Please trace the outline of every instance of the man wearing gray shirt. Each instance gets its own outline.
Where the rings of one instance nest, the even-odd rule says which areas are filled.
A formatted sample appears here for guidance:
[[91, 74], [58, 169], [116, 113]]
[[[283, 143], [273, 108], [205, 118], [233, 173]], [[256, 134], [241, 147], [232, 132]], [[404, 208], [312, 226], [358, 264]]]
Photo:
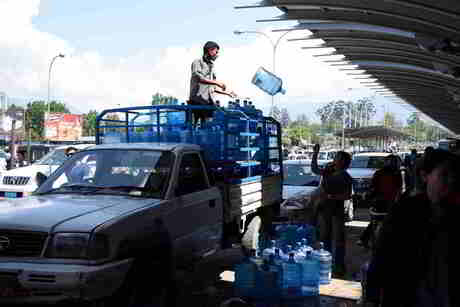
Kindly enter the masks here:
[[[193, 105], [205, 106], [208, 105], [215, 105], [217, 100], [216, 99], [215, 94], [222, 94], [231, 97], [236, 97], [236, 94], [232, 91], [227, 91], [227, 86], [222, 82], [217, 80], [214, 68], [214, 63], [218, 56], [219, 50], [220, 49], [217, 43], [211, 41], [207, 41], [203, 48], [203, 57], [198, 59], [194, 60], [191, 66], [190, 95], [188, 104]], [[212, 117], [212, 110], [195, 110], [193, 113], [195, 118], [194, 123], [195, 125], [199, 118], [202, 124], [207, 118]]]

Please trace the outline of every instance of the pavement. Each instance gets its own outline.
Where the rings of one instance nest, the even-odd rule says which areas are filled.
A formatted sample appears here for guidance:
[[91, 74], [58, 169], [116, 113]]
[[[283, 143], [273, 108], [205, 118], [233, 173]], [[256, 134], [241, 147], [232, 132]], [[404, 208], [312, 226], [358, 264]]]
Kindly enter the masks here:
[[[207, 258], [198, 263], [195, 267], [188, 270], [179, 270], [177, 273], [179, 288], [178, 298], [179, 306], [218, 307], [223, 302], [228, 299], [233, 297], [233, 286], [234, 276], [233, 267], [243, 259], [240, 246], [234, 246], [233, 248], [222, 250]], [[361, 292], [359, 281], [360, 279], [360, 266], [369, 258], [370, 254], [368, 250], [356, 244], [361, 233], [367, 225], [369, 220], [367, 209], [357, 209], [355, 213], [356, 220], [347, 224], [346, 268], [347, 272], [343, 280], [337, 280], [333, 285], [329, 286], [329, 291], [326, 287], [323, 292], [328, 295], [320, 296], [320, 303], [303, 304], [304, 307], [311, 306], [357, 306], [359, 302], [357, 298]], [[291, 306], [289, 303], [284, 306]]]

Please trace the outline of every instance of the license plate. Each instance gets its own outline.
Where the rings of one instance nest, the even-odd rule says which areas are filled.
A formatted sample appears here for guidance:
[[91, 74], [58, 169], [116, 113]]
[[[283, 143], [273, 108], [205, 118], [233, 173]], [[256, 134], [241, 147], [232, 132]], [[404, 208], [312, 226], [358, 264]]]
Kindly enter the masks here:
[[17, 198], [18, 196], [16, 192], [5, 192], [5, 197], [8, 198]]

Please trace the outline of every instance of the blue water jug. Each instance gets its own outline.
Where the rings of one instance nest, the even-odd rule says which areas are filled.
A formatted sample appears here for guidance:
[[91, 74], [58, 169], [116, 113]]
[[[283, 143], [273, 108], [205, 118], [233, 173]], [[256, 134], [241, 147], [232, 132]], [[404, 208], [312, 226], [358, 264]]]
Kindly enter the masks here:
[[257, 273], [257, 282], [255, 295], [258, 306], [276, 306], [280, 299], [280, 293], [278, 285], [278, 276], [279, 272], [272, 269], [270, 265], [268, 260], [264, 260], [264, 263], [260, 267], [260, 269]]
[[281, 290], [283, 287], [283, 271], [282, 262], [281, 262], [276, 259], [276, 255], [270, 255], [268, 262], [271, 271], [275, 272], [277, 275], [277, 294], [281, 296]]
[[294, 257], [294, 253], [290, 253], [287, 261], [283, 263], [283, 284], [282, 293], [283, 297], [297, 297], [301, 296], [302, 276], [302, 264], [295, 262]]
[[319, 295], [320, 268], [320, 264], [319, 260], [312, 255], [312, 250], [308, 250], [304, 258], [301, 262], [303, 268], [302, 281], [302, 296], [314, 296]]
[[242, 297], [253, 297], [256, 291], [257, 275], [258, 267], [251, 258], [249, 254], [246, 253], [244, 258], [242, 262], [235, 267], [235, 284], [234, 282], [235, 290], [235, 295]]
[[268, 260], [270, 256], [271, 255], [275, 255], [276, 244], [276, 240], [271, 240], [271, 246], [269, 247], [264, 249], [262, 253], [262, 258]]
[[332, 272], [332, 257], [331, 253], [330, 253], [324, 249], [324, 245], [323, 242], [320, 242], [320, 249], [318, 250], [313, 251], [313, 257], [314, 257], [319, 261], [320, 265], [320, 284], [328, 284], [331, 282]]
[[282, 79], [273, 74], [262, 67], [259, 67], [254, 76], [251, 82], [263, 91], [272, 96], [278, 93], [286, 94], [286, 91], [282, 88], [283, 84]]

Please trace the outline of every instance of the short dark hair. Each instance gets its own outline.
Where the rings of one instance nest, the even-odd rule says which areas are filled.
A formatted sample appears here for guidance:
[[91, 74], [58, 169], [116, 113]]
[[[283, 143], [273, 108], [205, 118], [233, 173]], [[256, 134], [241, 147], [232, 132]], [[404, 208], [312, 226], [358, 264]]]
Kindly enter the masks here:
[[203, 47], [203, 52], [205, 53], [210, 49], [215, 48], [220, 49], [219, 45], [215, 42], [211, 41], [207, 41]]
[[342, 151], [338, 151], [336, 155], [336, 157], [343, 161], [344, 163], [344, 169], [348, 169], [350, 165], [351, 161], [351, 156], [348, 152]]
[[65, 154], [68, 155], [70, 151], [77, 151], [79, 150], [75, 147], [69, 147], [65, 149]]

